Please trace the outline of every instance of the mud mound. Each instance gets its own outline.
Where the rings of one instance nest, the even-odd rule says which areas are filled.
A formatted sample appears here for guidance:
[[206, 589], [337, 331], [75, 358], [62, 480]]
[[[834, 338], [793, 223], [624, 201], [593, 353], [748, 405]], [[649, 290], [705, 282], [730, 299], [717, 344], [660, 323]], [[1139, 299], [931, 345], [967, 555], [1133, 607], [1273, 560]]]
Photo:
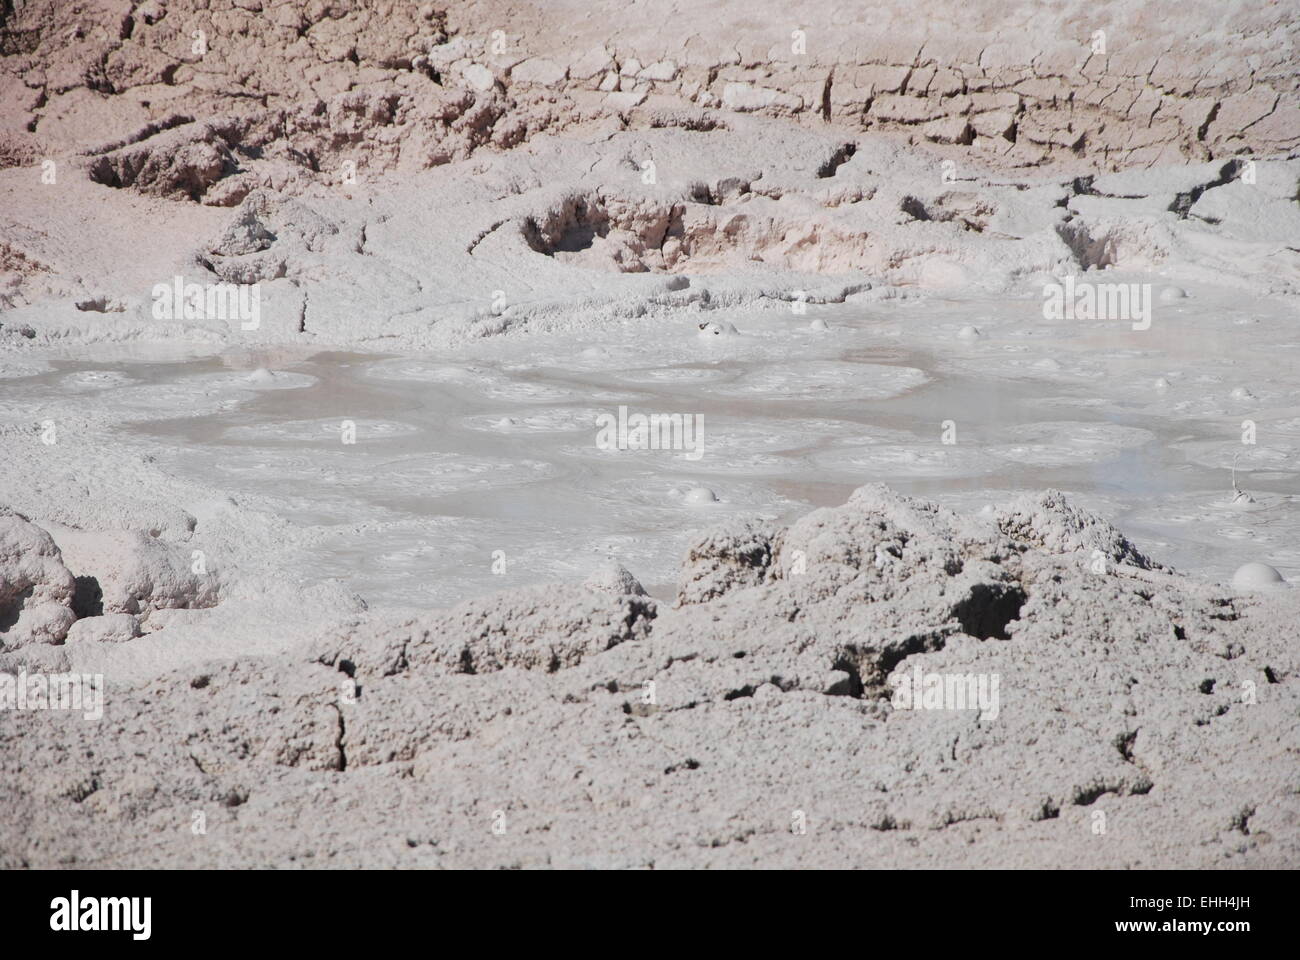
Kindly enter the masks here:
[[1139, 558], [1103, 521], [1051, 493], [972, 519], [876, 486], [784, 528], [742, 524], [702, 537], [682, 570], [691, 603], [666, 611], [634, 592], [579, 586], [510, 592], [417, 620], [365, 617], [298, 656], [244, 659], [108, 685], [102, 722], [38, 712], [0, 728], [5, 865], [649, 866], [1287, 866], [1300, 856], [1293, 769], [1300, 659], [1283, 629], [1297, 613], [1293, 590], [1247, 599], [1133, 563], [1094, 574], [1076, 544]]
[[0, 515], [0, 648], [13, 649], [33, 642], [60, 643], [75, 619], [72, 607], [75, 582], [52, 538], [41, 528], [16, 515]]

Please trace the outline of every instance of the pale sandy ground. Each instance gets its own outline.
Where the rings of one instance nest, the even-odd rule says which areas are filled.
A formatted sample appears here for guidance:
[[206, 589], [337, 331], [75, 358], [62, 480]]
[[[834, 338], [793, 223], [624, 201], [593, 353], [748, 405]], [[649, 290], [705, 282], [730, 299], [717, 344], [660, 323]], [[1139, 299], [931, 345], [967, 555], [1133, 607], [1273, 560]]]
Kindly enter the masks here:
[[[1300, 863], [1296, 590], [1231, 581], [1252, 560], [1300, 577], [1296, 304], [1300, 302], [1300, 139], [1294, 23], [1283, 3], [938, 4], [881, 8], [662, 4], [242, 4], [17, 4], [0, 31], [0, 672], [103, 674], [104, 713], [0, 710], [0, 865], [1293, 867]], [[704, 417], [702, 452], [601, 450], [595, 419], [619, 408]], [[1150, 285], [1150, 318], [1045, 319], [1044, 288], [1064, 282]], [[896, 710], [890, 684], [918, 672], [999, 678], [1000, 702], [980, 709]], [[181, 283], [257, 285], [259, 316], [159, 317], [154, 287]]]

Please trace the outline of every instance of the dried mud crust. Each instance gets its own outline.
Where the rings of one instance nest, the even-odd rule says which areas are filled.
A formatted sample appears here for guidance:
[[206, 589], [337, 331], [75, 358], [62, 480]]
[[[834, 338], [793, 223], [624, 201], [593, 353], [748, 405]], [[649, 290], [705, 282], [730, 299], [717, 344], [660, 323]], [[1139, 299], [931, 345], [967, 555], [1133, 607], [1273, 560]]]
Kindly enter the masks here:
[[[1018, 282], [1091, 269], [1184, 270], [1270, 294], [1300, 290], [1295, 254], [1300, 77], [1289, 54], [1299, 28], [1280, 4], [1178, 3], [1176, 17], [1124, 4], [931, 4], [923, 20], [906, 4], [874, 8], [868, 22], [847, 8], [785, 25], [786, 10], [755, 18], [750, 3], [659, 13], [646, 4], [478, 2], [106, 2], [79, 6], [41, 0], [6, 7], [0, 37], [0, 200], [6, 209], [0, 268], [0, 343], [174, 338], [431, 346], [588, 317], [595, 323], [658, 311], [799, 298], [814, 302], [889, 296], [892, 288], [1012, 290]], [[178, 274], [198, 283], [263, 284], [259, 326], [153, 317], [150, 290]]]
[[[1159, 569], [1109, 524], [1050, 491], [972, 518], [872, 485], [787, 527], [748, 524], [703, 534], [687, 556], [677, 605], [653, 602], [625, 570], [601, 570], [590, 583], [506, 592], [417, 618], [364, 615], [325, 631], [293, 655], [215, 660], [126, 683], [110, 677], [102, 722], [38, 711], [0, 724], [3, 865], [642, 866], [1294, 866], [1300, 853], [1295, 765], [1297, 649], [1282, 624], [1295, 621], [1294, 590], [1240, 597]], [[917, 674], [998, 676], [997, 709], [905, 710], [890, 705], [897, 677]], [[194, 810], [205, 811], [207, 834], [190, 831]], [[1093, 573], [1095, 550], [1107, 556], [1107, 573]]]
[[1212, 2], [1178, 4], [1177, 18], [1115, 2], [1051, 9], [1002, 1], [973, 11], [956, 1], [929, 5], [924, 22], [905, 4], [874, 8], [869, 23], [845, 11], [823, 11], [809, 24], [783, 13], [754, 19], [750, 3], [662, 14], [619, 2], [530, 4], [509, 2], [399, 3], [386, 0], [291, 2], [138, 3], [121, 0], [78, 6], [40, 0], [14, 5], [0, 23], [0, 97], [6, 105], [0, 136], [0, 161], [24, 165], [75, 149], [91, 151], [90, 174], [103, 183], [230, 206], [256, 185], [322, 176], [337, 178], [347, 160], [373, 173], [445, 163], [484, 147], [510, 147], [588, 116], [715, 129], [735, 114], [756, 114], [933, 144], [1001, 168], [1056, 164], [1083, 172], [1284, 152], [1300, 146], [1297, 76], [1289, 54], [1297, 28], [1282, 6], [1254, 2], [1226, 15]]

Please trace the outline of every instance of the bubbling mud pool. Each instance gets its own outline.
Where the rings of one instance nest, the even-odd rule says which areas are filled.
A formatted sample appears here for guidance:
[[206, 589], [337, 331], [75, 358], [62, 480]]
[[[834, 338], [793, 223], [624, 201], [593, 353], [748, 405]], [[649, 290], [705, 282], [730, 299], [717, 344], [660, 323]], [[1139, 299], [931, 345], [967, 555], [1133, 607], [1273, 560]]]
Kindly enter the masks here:
[[[80, 432], [119, 454], [147, 456], [162, 472], [262, 517], [287, 519], [274, 538], [283, 566], [304, 580], [338, 578], [374, 606], [441, 606], [498, 588], [558, 579], [579, 579], [611, 559], [627, 566], [658, 596], [671, 596], [676, 567], [693, 532], [731, 516], [761, 515], [788, 521], [814, 507], [840, 504], [857, 485], [876, 481], [968, 511], [1020, 491], [1058, 487], [1109, 518], [1152, 555], [1179, 568], [1225, 581], [1242, 562], [1267, 561], [1291, 580], [1300, 570], [1295, 479], [1300, 426], [1294, 387], [1280, 382], [1259, 337], [1288, 318], [1265, 303], [1258, 306], [1250, 351], [1210, 303], [1184, 307], [1177, 326], [1137, 333], [1122, 325], [1045, 324], [1033, 303], [929, 304], [810, 308], [804, 315], [773, 311], [732, 318], [737, 334], [710, 315], [631, 323], [598, 334], [538, 334], [482, 342], [443, 356], [241, 350], [200, 358], [142, 361], [123, 351], [107, 359], [59, 358], [0, 380], [1, 408], [56, 419], [68, 408], [90, 419]], [[641, 415], [677, 415], [701, 424], [700, 434], [667, 449], [621, 449], [599, 425], [619, 421]], [[1230, 468], [1235, 459], [1245, 497], [1233, 502]], [[1242, 443], [1243, 420], [1257, 423], [1256, 444]]]

